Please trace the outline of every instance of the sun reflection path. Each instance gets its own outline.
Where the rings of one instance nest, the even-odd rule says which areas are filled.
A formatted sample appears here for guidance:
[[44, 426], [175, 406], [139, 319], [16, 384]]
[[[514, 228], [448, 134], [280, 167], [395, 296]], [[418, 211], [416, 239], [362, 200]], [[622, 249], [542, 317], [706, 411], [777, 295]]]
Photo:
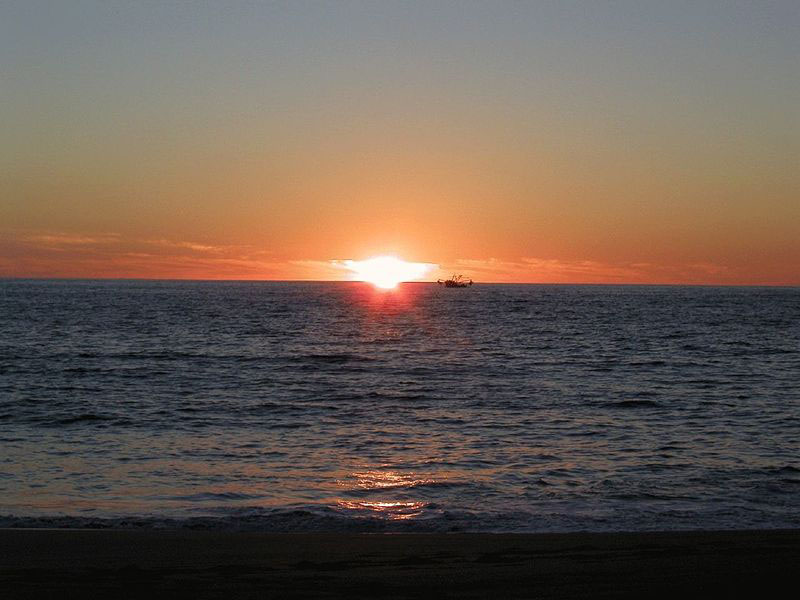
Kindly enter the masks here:
[[[369, 471], [353, 472], [350, 477], [356, 480], [339, 480], [339, 485], [350, 488], [350, 493], [362, 494], [366, 492], [392, 490], [411, 489], [417, 486], [429, 485], [437, 482], [433, 479], [419, 476], [413, 473], [402, 473], [395, 471], [367, 470]], [[341, 509], [363, 512], [370, 516], [376, 516], [393, 520], [406, 520], [420, 516], [429, 503], [416, 500], [407, 500], [382, 499], [378, 500], [337, 500], [337, 507]]]
[[393, 520], [407, 520], [419, 516], [427, 505], [425, 502], [413, 501], [351, 501], [341, 500], [336, 504], [341, 508], [350, 510], [365, 511], [370, 511], [373, 515], [380, 516]]
[[405, 474], [392, 471], [382, 471], [373, 470], [369, 471], [352, 473], [352, 476], [356, 478], [356, 484], [358, 488], [365, 489], [408, 488], [435, 483], [435, 479], [418, 477], [416, 474]]

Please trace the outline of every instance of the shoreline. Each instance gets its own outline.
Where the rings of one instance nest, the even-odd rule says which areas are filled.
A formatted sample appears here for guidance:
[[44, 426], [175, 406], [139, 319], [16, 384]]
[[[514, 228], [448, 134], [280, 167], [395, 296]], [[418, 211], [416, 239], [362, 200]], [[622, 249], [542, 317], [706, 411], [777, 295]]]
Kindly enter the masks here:
[[412, 598], [416, 597], [465, 598], [524, 598], [619, 597], [765, 594], [793, 584], [795, 567], [800, 563], [800, 530], [750, 530], [595, 533], [277, 533], [174, 530], [74, 529], [0, 529], [0, 587], [7, 598], [111, 596], [126, 598], [190, 597], [195, 598]]

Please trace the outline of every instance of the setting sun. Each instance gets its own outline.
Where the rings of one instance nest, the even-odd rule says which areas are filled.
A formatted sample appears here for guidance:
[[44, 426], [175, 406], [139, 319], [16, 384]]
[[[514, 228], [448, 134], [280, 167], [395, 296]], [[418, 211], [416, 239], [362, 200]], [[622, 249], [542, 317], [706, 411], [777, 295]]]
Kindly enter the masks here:
[[437, 266], [429, 263], [419, 263], [407, 262], [392, 256], [380, 256], [360, 261], [347, 260], [342, 262], [343, 266], [353, 272], [353, 279], [368, 282], [381, 289], [391, 289], [396, 287], [399, 282], [418, 280]]

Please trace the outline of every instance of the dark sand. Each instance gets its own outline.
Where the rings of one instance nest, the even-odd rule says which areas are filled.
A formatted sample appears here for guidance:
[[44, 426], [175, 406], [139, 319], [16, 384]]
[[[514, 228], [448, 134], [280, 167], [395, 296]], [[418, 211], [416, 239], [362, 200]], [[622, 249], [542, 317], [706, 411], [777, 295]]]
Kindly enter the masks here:
[[436, 535], [302, 534], [295, 535], [175, 531], [65, 530], [0, 530], [0, 597], [9, 598], [113, 597], [118, 598], [398, 598], [421, 597], [456, 598], [556, 598], [741, 596], [760, 597], [775, 595], [783, 584], [794, 590], [800, 562], [800, 531], [770, 531], [608, 534], [502, 535], [464, 534]]

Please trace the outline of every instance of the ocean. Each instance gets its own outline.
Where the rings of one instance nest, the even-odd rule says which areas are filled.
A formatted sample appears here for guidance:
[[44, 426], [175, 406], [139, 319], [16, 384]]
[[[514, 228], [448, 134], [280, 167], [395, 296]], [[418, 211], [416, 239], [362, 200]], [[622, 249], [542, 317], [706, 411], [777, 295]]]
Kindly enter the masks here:
[[453, 290], [426, 283], [403, 284], [390, 292], [359, 283], [0, 280], [0, 527], [178, 527], [277, 531], [456, 532], [624, 531], [800, 527], [800, 289], [743, 287], [488, 285]]

